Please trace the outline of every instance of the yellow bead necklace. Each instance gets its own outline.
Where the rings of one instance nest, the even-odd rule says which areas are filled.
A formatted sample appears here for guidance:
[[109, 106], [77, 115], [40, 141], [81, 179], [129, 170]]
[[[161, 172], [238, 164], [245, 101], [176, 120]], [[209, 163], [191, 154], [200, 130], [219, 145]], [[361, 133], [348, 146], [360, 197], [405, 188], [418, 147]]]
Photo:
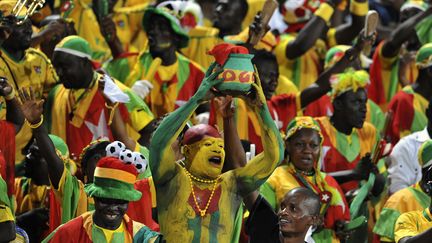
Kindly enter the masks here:
[[[182, 167], [188, 177], [191, 188], [192, 194], [194, 201], [195, 205], [200, 213], [200, 216], [203, 217], [205, 216], [215, 192], [220, 176], [213, 180], [206, 180], [198, 178], [194, 176], [184, 167]], [[204, 209], [201, 209], [198, 203], [195, 193], [192, 179], [196, 180], [196, 181], [205, 183], [209, 184], [214, 183], [213, 187], [211, 191], [211, 194]]]

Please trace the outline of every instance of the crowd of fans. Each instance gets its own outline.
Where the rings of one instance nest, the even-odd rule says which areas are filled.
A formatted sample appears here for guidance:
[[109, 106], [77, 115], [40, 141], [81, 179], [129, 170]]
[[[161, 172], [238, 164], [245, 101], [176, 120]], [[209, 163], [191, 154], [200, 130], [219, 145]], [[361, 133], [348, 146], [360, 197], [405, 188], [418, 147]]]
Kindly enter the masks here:
[[[58, 0], [0, 0], [0, 242], [160, 242], [283, 243], [372, 242], [420, 243], [432, 241], [432, 5], [424, 0], [369, 1], [365, 0]], [[269, 11], [270, 2], [278, 3], [275, 11]]]

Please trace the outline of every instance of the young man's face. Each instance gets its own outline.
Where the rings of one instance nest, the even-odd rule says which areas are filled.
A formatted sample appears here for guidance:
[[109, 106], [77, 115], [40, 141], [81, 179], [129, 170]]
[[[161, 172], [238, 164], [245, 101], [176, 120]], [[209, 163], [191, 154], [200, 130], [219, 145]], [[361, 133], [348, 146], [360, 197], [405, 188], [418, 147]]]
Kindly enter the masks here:
[[215, 8], [214, 15], [213, 26], [223, 31], [224, 30], [233, 28], [233, 26], [241, 25], [241, 24], [243, 20], [243, 16], [241, 16], [241, 11], [242, 5], [240, 1], [241, 0], [218, 0]]
[[338, 101], [333, 101], [339, 103], [335, 109], [340, 109], [340, 111], [346, 118], [346, 122], [351, 126], [355, 128], [362, 128], [366, 118], [367, 106], [367, 95], [365, 89], [361, 88], [354, 92], [351, 90], [341, 95], [341, 97], [337, 97]]
[[31, 37], [33, 32], [32, 29], [32, 25], [30, 19], [26, 19], [23, 23], [19, 25], [15, 25], [12, 32], [10, 36], [5, 42], [6, 45], [11, 47], [16, 50], [25, 50], [29, 48], [31, 44]]
[[259, 76], [265, 97], [268, 100], [270, 100], [276, 90], [278, 84], [279, 72], [277, 63], [272, 61], [266, 60], [262, 60], [255, 63], [258, 70]]
[[85, 74], [92, 72], [92, 68], [90, 64], [83, 58], [78, 57], [64, 52], [59, 51], [55, 51], [52, 59], [52, 63], [61, 82], [65, 88], [70, 89], [76, 89], [85, 88], [84, 85], [88, 83], [87, 78]]
[[186, 167], [193, 175], [208, 179], [214, 179], [218, 177], [221, 173], [224, 163], [225, 156], [224, 145], [223, 139], [219, 138], [210, 137], [206, 136], [200, 141], [190, 145], [186, 145], [184, 149], [185, 151], [185, 157], [187, 158], [187, 162]]
[[304, 202], [306, 198], [303, 194], [297, 193], [293, 189], [293, 191], [287, 193], [280, 205], [280, 208], [278, 213], [279, 221], [279, 230], [281, 234], [285, 236], [289, 235], [296, 234], [306, 233], [309, 228], [313, 223], [313, 216], [310, 215], [310, 210]]
[[108, 229], [117, 229], [120, 225], [122, 221], [123, 217], [127, 210], [128, 206], [128, 201], [116, 199], [102, 198], [94, 197], [95, 207], [95, 213], [94, 211], [95, 223], [100, 227]]
[[147, 30], [147, 35], [148, 35], [150, 51], [153, 53], [155, 52], [158, 53], [163, 52], [173, 47], [177, 38], [175, 33], [172, 29], [169, 20], [159, 15], [153, 14], [151, 20], [152, 18], [152, 24], [150, 24]]

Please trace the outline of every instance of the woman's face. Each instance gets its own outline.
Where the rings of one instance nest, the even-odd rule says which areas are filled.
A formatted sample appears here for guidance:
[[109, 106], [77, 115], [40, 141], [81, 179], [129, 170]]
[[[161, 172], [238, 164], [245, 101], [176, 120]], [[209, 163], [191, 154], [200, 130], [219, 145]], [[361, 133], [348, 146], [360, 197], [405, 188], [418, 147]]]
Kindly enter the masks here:
[[312, 171], [319, 158], [320, 154], [320, 137], [317, 131], [309, 128], [305, 128], [298, 131], [291, 137], [285, 142], [286, 148], [288, 152], [290, 160], [294, 165], [298, 169], [302, 171]]

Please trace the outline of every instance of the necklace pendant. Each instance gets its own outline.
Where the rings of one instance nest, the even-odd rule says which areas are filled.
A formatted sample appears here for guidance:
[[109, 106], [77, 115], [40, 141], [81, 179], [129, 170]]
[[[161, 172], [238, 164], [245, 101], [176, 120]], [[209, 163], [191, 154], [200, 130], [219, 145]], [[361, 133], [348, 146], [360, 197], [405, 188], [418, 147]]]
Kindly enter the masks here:
[[205, 216], [206, 212], [204, 210], [204, 212], [200, 210], [200, 216], [203, 217]]

